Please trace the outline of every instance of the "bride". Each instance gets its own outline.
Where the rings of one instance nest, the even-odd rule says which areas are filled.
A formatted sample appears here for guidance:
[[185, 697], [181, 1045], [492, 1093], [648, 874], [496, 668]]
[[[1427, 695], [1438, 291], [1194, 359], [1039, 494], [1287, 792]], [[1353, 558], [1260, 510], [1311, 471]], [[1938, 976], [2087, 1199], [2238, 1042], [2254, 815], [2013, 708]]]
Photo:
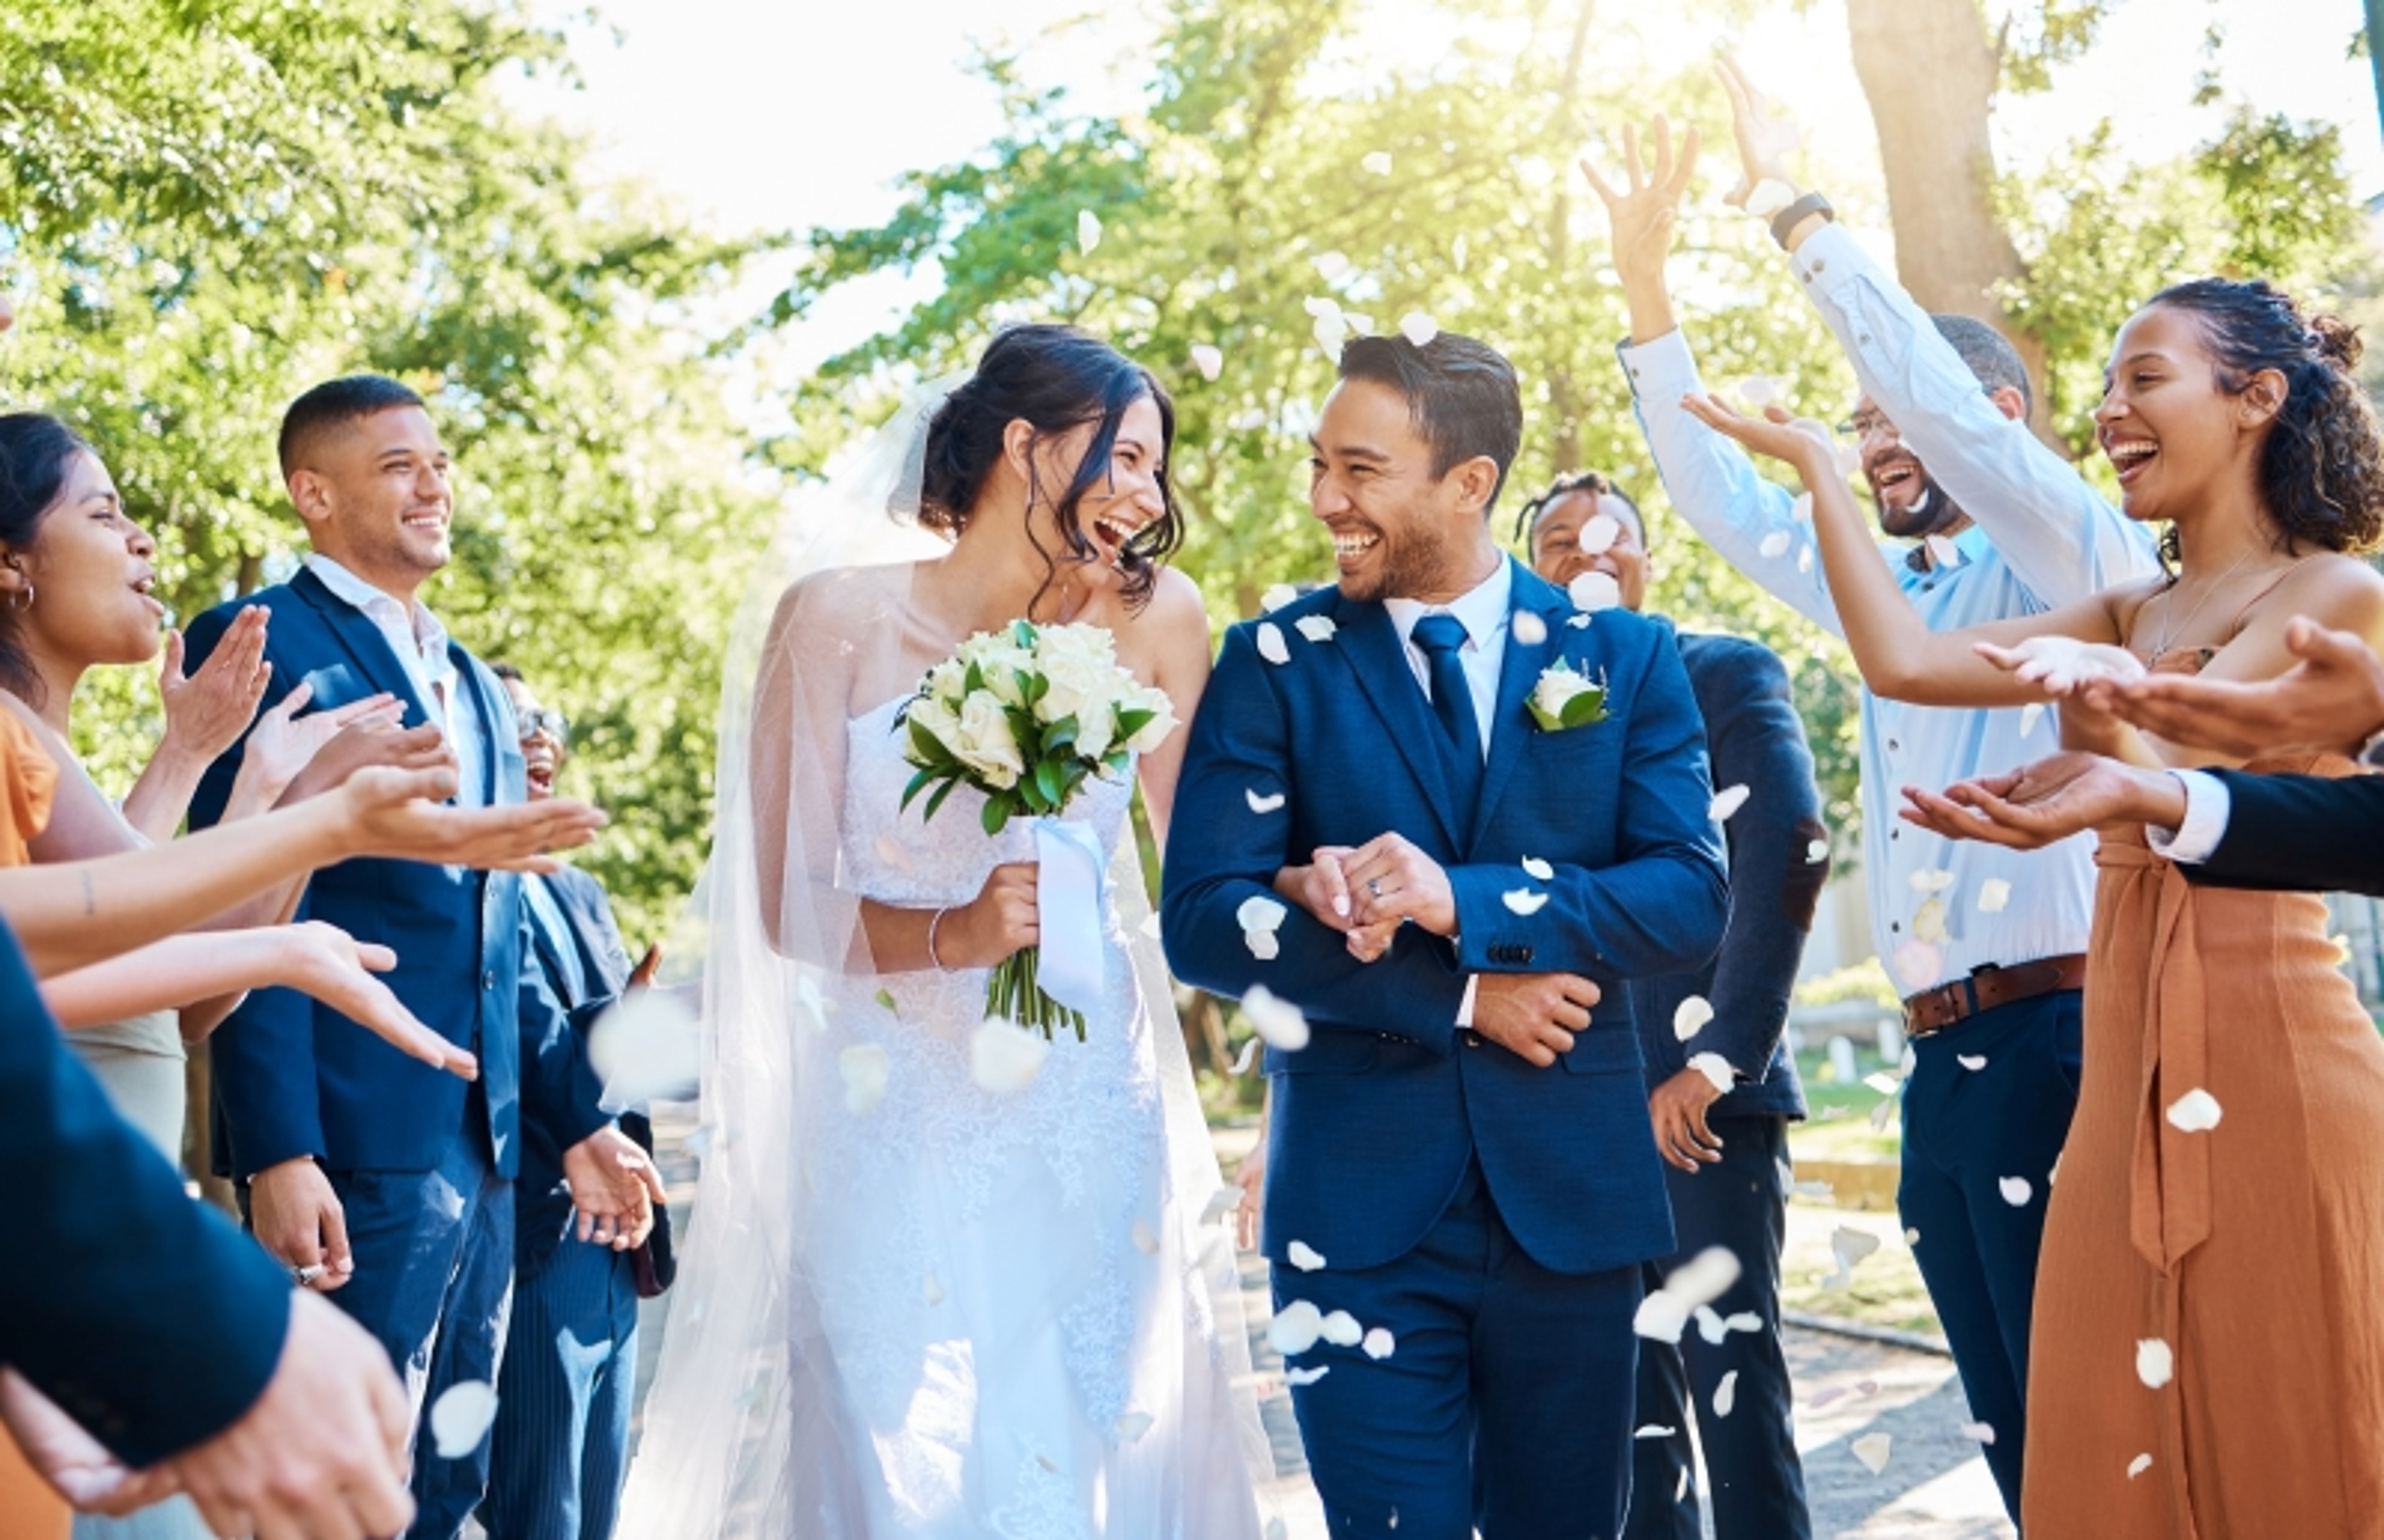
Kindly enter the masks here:
[[629, 1536], [1255, 1538], [1254, 1476], [1271, 1470], [1248, 1387], [1247, 1339], [1211, 1154], [1157, 946], [1129, 810], [1135, 783], [1162, 849], [1185, 739], [1176, 731], [1117, 781], [1091, 781], [1062, 816], [1087, 825], [1109, 857], [1098, 943], [1103, 990], [1082, 1043], [1064, 1032], [1024, 1089], [995, 1093], [971, 1077], [970, 1038], [984, 1019], [987, 969], [1038, 938], [1035, 832], [1019, 822], [988, 838], [965, 787], [930, 822], [903, 810], [899, 708], [963, 639], [1018, 619], [1096, 624], [1113, 633], [1118, 659], [1189, 721], [1210, 668], [1206, 618], [1195, 585], [1161, 564], [1182, 537], [1167, 476], [1173, 407], [1155, 379], [1103, 343], [1066, 327], [1018, 326], [991, 342], [973, 377], [912, 402], [853, 465], [804, 500], [729, 660], [714, 852], [698, 905], [705, 923], [702, 1180], [623, 1515]]

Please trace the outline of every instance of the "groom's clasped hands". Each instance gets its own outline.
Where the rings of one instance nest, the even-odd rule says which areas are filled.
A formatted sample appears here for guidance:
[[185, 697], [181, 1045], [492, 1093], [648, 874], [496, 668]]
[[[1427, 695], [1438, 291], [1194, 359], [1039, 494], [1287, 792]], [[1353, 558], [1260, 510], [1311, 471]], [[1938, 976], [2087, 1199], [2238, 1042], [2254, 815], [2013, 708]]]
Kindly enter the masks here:
[[[1453, 937], [1459, 928], [1455, 895], [1446, 869], [1409, 840], [1396, 833], [1385, 833], [1360, 847], [1319, 846], [1307, 864], [1283, 868], [1273, 884], [1278, 893], [1343, 936], [1349, 952], [1370, 964], [1387, 955], [1400, 927], [1410, 923], [1436, 937]], [[1567, 973], [1484, 974], [1475, 983], [1470, 1030], [1475, 1038], [1495, 1043], [1539, 1068], [1551, 1068], [1589, 1025], [1602, 992], [1594, 981]]]

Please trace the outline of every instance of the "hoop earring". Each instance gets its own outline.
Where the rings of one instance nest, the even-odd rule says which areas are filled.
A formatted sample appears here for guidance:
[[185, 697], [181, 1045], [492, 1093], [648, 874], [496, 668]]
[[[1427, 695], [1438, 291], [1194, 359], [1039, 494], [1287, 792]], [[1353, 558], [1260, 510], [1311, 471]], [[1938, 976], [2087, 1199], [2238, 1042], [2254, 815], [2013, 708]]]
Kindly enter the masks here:
[[29, 579], [19, 592], [11, 595], [9, 602], [11, 610], [20, 612], [30, 610], [34, 603], [35, 592], [32, 583]]

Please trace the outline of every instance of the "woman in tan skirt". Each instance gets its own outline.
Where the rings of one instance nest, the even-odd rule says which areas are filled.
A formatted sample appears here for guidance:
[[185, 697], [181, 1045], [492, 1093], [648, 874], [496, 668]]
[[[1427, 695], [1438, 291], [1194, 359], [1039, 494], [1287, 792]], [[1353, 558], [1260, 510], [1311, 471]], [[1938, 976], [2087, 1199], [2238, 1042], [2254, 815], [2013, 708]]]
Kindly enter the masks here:
[[[2353, 372], [2359, 342], [2340, 322], [2309, 318], [2266, 283], [2201, 280], [2165, 291], [2120, 331], [2095, 419], [2130, 518], [2168, 521], [2172, 573], [2043, 615], [1957, 633], [1928, 633], [1882, 568], [1826, 444], [1783, 421], [1750, 422], [1715, 402], [1693, 405], [1714, 427], [1794, 465], [1816, 495], [1816, 533], [1858, 664], [1881, 696], [1973, 708], [2059, 700], [2063, 755], [1937, 795], [1910, 788], [1911, 820], [1947, 835], [2030, 846], [2097, 826], [2101, 872], [2085, 1006], [2085, 1062], [2079, 1111], [2056, 1172], [2009, 1189], [2016, 1201], [2050, 1201], [2034, 1310], [2022, 1521], [2030, 1540], [2268, 1540], [2272, 1537], [2384, 1537], [2384, 1045], [2343, 975], [2318, 899], [2197, 887], [2149, 845], [2145, 829], [2181, 819], [2183, 796], [2167, 769], [2226, 763], [2137, 731], [2080, 698], [2081, 683], [2176, 669], [2253, 682], [2292, 667], [2285, 627], [2298, 615], [2384, 644], [2384, 578], [2354, 557], [2384, 535], [2384, 479], [2375, 419]], [[2351, 773], [2347, 753], [2253, 762], [2248, 769]]]

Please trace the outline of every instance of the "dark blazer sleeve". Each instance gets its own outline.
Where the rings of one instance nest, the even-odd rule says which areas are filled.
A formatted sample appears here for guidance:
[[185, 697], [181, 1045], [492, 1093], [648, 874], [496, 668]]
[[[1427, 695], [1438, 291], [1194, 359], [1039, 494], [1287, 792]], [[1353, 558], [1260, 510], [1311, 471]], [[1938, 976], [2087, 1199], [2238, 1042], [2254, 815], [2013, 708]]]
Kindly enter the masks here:
[[[216, 1092], [230, 1137], [219, 1165], [242, 1180], [291, 1159], [328, 1155], [318, 1089], [312, 1001], [295, 989], [278, 987], [252, 991], [210, 1038]], [[245, 735], [207, 770], [192, 801], [188, 822], [193, 832], [219, 824], [244, 753]], [[243, 605], [238, 601], [201, 615], [187, 629], [187, 671], [197, 671]], [[288, 656], [277, 654], [269, 629], [266, 654], [274, 666], [259, 713], [278, 705], [305, 675]], [[302, 922], [311, 918], [308, 894], [303, 894], [292, 920]]]
[[1731, 913], [1708, 999], [1715, 1015], [1692, 1047], [1720, 1053], [1743, 1078], [1759, 1084], [1772, 1064], [1828, 863], [1809, 860], [1810, 844], [1824, 835], [1812, 760], [1783, 664], [1768, 649], [1732, 638], [1684, 640], [1684, 655], [1695, 646], [1706, 666], [1695, 675], [1707, 717], [1715, 788], [1746, 787], [1749, 796], [1724, 826], [1728, 842]]
[[215, 1212], [190, 1199], [175, 1169], [114, 1112], [102, 1087], [66, 1048], [11, 935], [0, 925], [0, 1166], [11, 1172], [11, 1263], [0, 1269], [0, 1357], [129, 1465], [142, 1467], [205, 1441], [236, 1422], [261, 1395], [279, 1358], [288, 1323], [291, 1281], [267, 1255]]
[[2208, 886], [2247, 888], [2353, 892], [2384, 897], [2384, 776], [2365, 775], [2336, 779], [2316, 776], [2216, 771], [2229, 792], [2229, 815], [2224, 835], [2206, 863], [2179, 863], [2189, 880]]
[[613, 1121], [599, 1106], [602, 1087], [589, 1062], [584, 1036], [573, 1029], [565, 1006], [549, 984], [545, 969], [537, 962], [535, 926], [527, 895], [516, 889], [519, 964], [517, 998], [525, 1115], [537, 1120], [551, 1137], [559, 1155]]

